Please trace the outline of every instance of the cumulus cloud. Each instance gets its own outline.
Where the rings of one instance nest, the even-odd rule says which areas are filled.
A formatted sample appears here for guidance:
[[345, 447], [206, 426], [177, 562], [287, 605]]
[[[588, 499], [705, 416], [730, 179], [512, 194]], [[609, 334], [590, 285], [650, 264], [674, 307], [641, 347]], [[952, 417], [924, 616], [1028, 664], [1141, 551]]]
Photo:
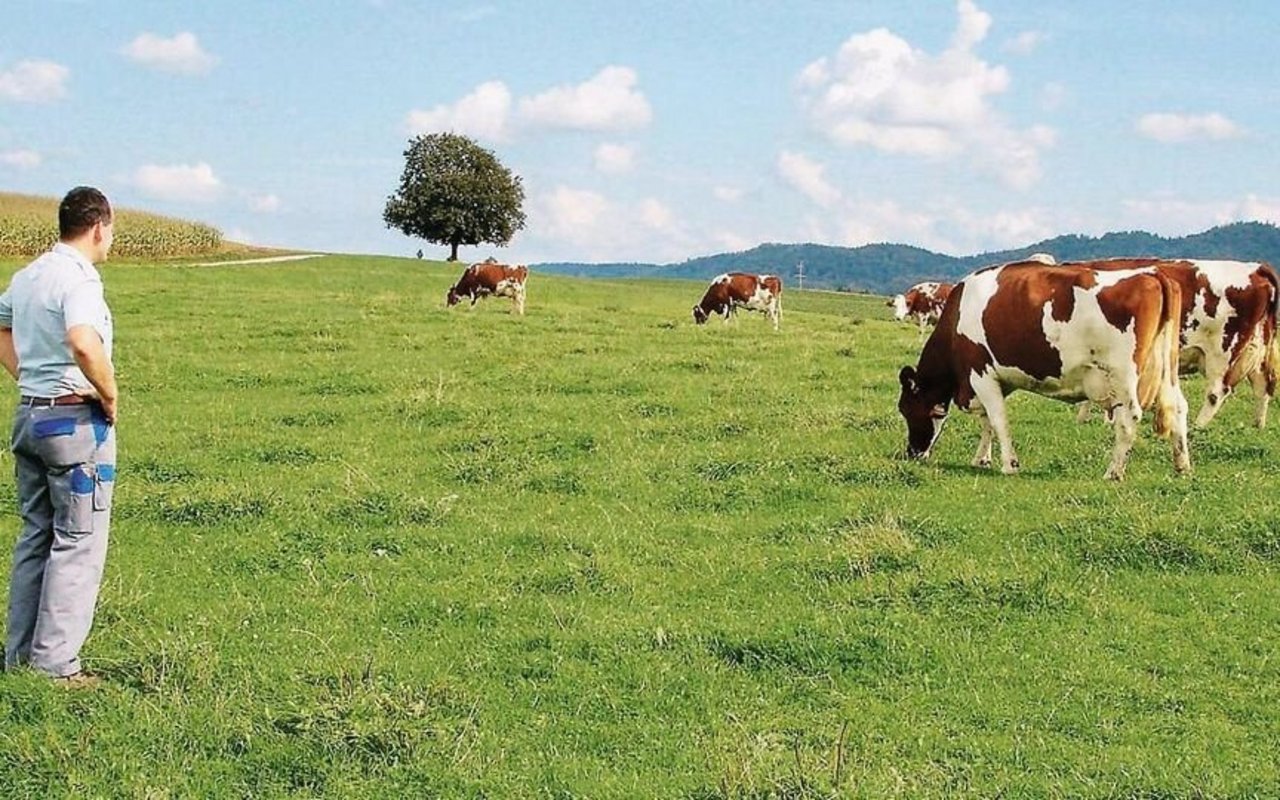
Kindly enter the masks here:
[[520, 101], [520, 115], [530, 126], [597, 131], [616, 131], [636, 129], [647, 125], [652, 117], [651, 108], [643, 93], [637, 89], [638, 77], [634, 69], [620, 66], [608, 66], [582, 84], [559, 86]]
[[43, 159], [38, 152], [27, 149], [15, 150], [0, 152], [0, 165], [21, 169], [33, 169], [41, 165]]
[[10, 69], [0, 72], [0, 100], [30, 103], [45, 103], [57, 101], [65, 97], [67, 93], [66, 84], [70, 76], [70, 69], [55, 62], [44, 60], [24, 60], [16, 64]]
[[144, 165], [134, 172], [132, 183], [145, 194], [158, 199], [182, 202], [210, 202], [217, 199], [222, 192], [223, 184], [216, 176], [209, 164], [201, 162], [193, 165]]
[[1034, 52], [1044, 40], [1043, 34], [1037, 31], [1023, 31], [1004, 43], [1003, 50], [1017, 55], [1026, 56]]
[[650, 123], [652, 112], [648, 101], [637, 87], [638, 77], [634, 69], [610, 65], [583, 83], [554, 87], [541, 93], [515, 101], [509, 88], [501, 81], [486, 82], [455, 103], [439, 105], [427, 111], [413, 110], [408, 115], [406, 125], [411, 134], [456, 132], [496, 141], [509, 141], [519, 128], [577, 130], [603, 132], [619, 132], [640, 128]]
[[737, 203], [742, 199], [745, 193], [743, 189], [731, 186], [716, 186], [713, 190], [714, 196], [721, 201], [729, 203]]
[[274, 213], [280, 210], [282, 204], [280, 199], [276, 194], [252, 195], [249, 200], [249, 206], [252, 211], [265, 214]]
[[[994, 109], [992, 100], [1010, 87], [1010, 75], [1003, 66], [992, 66], [976, 55], [972, 49], [986, 37], [993, 20], [970, 0], [957, 0], [957, 26], [947, 49], [935, 56], [927, 53], [883, 27], [850, 37], [833, 56], [824, 57], [807, 65], [796, 80], [801, 102], [812, 126], [838, 145], [866, 146], [890, 153], [939, 159], [979, 153], [977, 162], [1015, 188], [1026, 188], [1040, 178], [1039, 153], [1052, 142], [1043, 129], [1017, 130]], [[1013, 154], [999, 151], [1013, 145]]]
[[189, 32], [181, 32], [168, 39], [145, 31], [136, 37], [133, 41], [121, 49], [121, 53], [136, 63], [146, 67], [173, 73], [191, 75], [201, 75], [209, 73], [217, 62], [216, 58], [204, 51], [195, 35]]
[[1136, 123], [1136, 129], [1144, 136], [1164, 143], [1177, 143], [1200, 140], [1221, 140], [1238, 138], [1244, 135], [1243, 130], [1231, 120], [1218, 113], [1195, 115], [1168, 113], [1150, 113], [1142, 116]]
[[406, 125], [412, 135], [443, 132], [452, 132], [500, 142], [508, 141], [510, 134], [510, 120], [512, 105], [512, 94], [502, 81], [491, 81], [482, 84], [453, 105], [439, 105], [429, 110], [414, 110], [409, 113]]
[[803, 154], [784, 151], [778, 156], [777, 167], [779, 174], [787, 184], [799, 191], [814, 202], [823, 207], [831, 207], [841, 199], [841, 192], [829, 183], [825, 177], [825, 166], [814, 161]]
[[634, 168], [634, 149], [628, 146], [610, 143], [602, 143], [595, 148], [594, 155], [594, 162], [596, 170], [608, 174], [617, 174], [629, 172]]
[[551, 190], [534, 194], [530, 207], [527, 227], [522, 236], [554, 247], [558, 258], [592, 261], [633, 260], [658, 262], [686, 257], [700, 245], [674, 211], [657, 198], [646, 198], [636, 203], [619, 202], [595, 191], [560, 185]]
[[1280, 198], [1269, 198], [1250, 193], [1241, 198], [1216, 200], [1189, 200], [1167, 196], [1128, 199], [1123, 202], [1125, 225], [1166, 236], [1180, 236], [1198, 232], [1217, 225], [1243, 221], [1259, 221], [1280, 224]]

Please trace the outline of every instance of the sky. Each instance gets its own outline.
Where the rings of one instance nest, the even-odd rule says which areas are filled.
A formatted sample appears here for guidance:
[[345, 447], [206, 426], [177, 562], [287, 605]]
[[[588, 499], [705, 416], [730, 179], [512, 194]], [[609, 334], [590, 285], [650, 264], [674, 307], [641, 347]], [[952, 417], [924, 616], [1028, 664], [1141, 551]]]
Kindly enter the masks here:
[[1022, 0], [627, 0], [292, 0], [186, 3], [152, 0], [4, 0], [0, 30], [0, 190], [56, 196], [81, 183], [101, 187], [116, 205], [208, 222], [239, 242], [325, 251], [445, 257], [448, 250], [385, 228], [381, 210], [398, 185], [408, 141], [416, 135], [449, 130], [473, 137], [523, 180], [527, 224], [505, 248], [485, 244], [459, 252], [467, 260], [669, 263], [778, 241], [850, 246], [893, 241], [958, 256], [1025, 245], [1055, 235], [1140, 230], [1177, 237], [1236, 220], [1280, 221], [1280, 61], [1274, 54], [1280, 7], [1271, 0], [1077, 0], [1063, 4]]

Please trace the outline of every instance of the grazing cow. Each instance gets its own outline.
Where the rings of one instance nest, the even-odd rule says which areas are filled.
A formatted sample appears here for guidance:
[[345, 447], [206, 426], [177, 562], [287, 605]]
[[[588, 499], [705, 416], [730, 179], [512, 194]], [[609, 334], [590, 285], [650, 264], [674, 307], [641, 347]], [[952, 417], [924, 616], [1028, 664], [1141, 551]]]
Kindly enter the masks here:
[[465, 297], [469, 297], [473, 308], [479, 298], [491, 295], [512, 297], [516, 313], [523, 315], [525, 304], [525, 286], [528, 270], [525, 265], [507, 265], [498, 263], [491, 257], [482, 262], [469, 265], [454, 286], [449, 289], [446, 300], [449, 307], [455, 305]]
[[[1100, 269], [1155, 269], [1178, 283], [1183, 297], [1180, 362], [1183, 372], [1200, 371], [1206, 376], [1205, 400], [1193, 424], [1200, 429], [1207, 425], [1219, 411], [1224, 400], [1243, 379], [1249, 379], [1256, 396], [1254, 422], [1259, 429], [1265, 426], [1269, 404], [1275, 392], [1280, 364], [1280, 344], [1276, 338], [1277, 310], [1280, 306], [1280, 279], [1270, 266], [1261, 262], [1198, 260], [1112, 259], [1095, 264]], [[1088, 404], [1081, 405], [1078, 419], [1088, 417]]]
[[917, 322], [923, 337], [927, 324], [938, 322], [954, 284], [935, 282], [923, 282], [914, 285], [903, 294], [896, 295], [886, 304], [894, 309], [894, 319], [900, 321], [910, 318]]
[[763, 312], [772, 323], [776, 332], [780, 327], [782, 282], [778, 276], [734, 272], [721, 275], [713, 279], [699, 304], [693, 306], [693, 318], [698, 325], [704, 324], [713, 312], [723, 315], [726, 324], [740, 307]]
[[908, 426], [908, 457], [927, 458], [942, 429], [951, 403], [982, 417], [983, 429], [973, 465], [991, 466], [993, 432], [1000, 442], [1003, 472], [1010, 475], [1020, 468], [1009, 431], [1004, 398], [1016, 388], [1067, 401], [1091, 400], [1109, 409], [1115, 430], [1115, 445], [1106, 478], [1121, 479], [1143, 410], [1155, 404], [1155, 430], [1172, 438], [1175, 470], [1190, 469], [1186, 424], [1187, 407], [1178, 382], [1177, 363], [1181, 291], [1177, 283], [1155, 270], [1100, 270], [1087, 265], [1050, 266], [1030, 261], [982, 269], [965, 277], [954, 290], [939, 323], [924, 346], [917, 366], [901, 369], [899, 409]]

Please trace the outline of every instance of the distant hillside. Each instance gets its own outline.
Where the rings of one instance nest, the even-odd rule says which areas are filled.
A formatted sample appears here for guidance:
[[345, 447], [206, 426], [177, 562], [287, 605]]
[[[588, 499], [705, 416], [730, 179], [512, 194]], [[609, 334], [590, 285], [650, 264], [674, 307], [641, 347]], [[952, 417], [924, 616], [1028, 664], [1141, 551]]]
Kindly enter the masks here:
[[835, 289], [891, 294], [924, 279], [955, 279], [983, 265], [1015, 260], [1037, 252], [1050, 253], [1060, 261], [1129, 256], [1216, 258], [1267, 261], [1280, 266], [1280, 228], [1269, 223], [1243, 222], [1221, 226], [1186, 237], [1167, 238], [1140, 231], [1106, 234], [1100, 237], [1065, 235], [1030, 244], [1020, 248], [961, 257], [944, 255], [908, 245], [876, 244], [852, 248], [812, 244], [763, 244], [747, 251], [708, 256], [668, 265], [626, 263], [608, 264], [548, 263], [533, 266], [538, 271], [594, 278], [645, 277], [682, 278], [706, 280], [727, 271], [770, 272], [781, 274], [787, 284], [795, 285], [797, 266], [803, 260], [806, 288]]

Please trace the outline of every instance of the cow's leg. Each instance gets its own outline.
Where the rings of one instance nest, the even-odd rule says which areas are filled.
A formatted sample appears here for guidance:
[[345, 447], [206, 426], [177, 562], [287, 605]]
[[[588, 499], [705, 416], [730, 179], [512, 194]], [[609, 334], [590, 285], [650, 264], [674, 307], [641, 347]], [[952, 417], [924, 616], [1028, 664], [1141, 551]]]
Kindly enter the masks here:
[[983, 408], [979, 406], [975, 410], [975, 414], [979, 416], [982, 427], [978, 446], [974, 457], [971, 463], [973, 467], [987, 468], [991, 466], [993, 430], [990, 420]]
[[1196, 428], [1204, 428], [1217, 414], [1230, 390], [1227, 386], [1225, 380], [1229, 366], [1227, 355], [1220, 353], [1204, 353], [1203, 368], [1206, 381], [1205, 401], [1196, 418], [1195, 423]]
[[1167, 421], [1168, 428], [1167, 432], [1171, 440], [1175, 470], [1180, 473], [1189, 471], [1191, 467], [1188, 442], [1188, 405], [1180, 386], [1166, 381], [1161, 387], [1157, 400]]
[[513, 297], [513, 301], [516, 312], [523, 317], [525, 310], [525, 292], [523, 286], [517, 286]]
[[1254, 420], [1256, 428], [1265, 428], [1269, 406], [1274, 390], [1274, 378], [1268, 379], [1265, 366], [1256, 370], [1249, 375], [1249, 380], [1256, 398], [1255, 415]]
[[1112, 409], [1111, 414], [1115, 436], [1112, 460], [1105, 474], [1106, 479], [1117, 481], [1123, 479], [1128, 457], [1137, 436], [1137, 424], [1141, 416], [1141, 410], [1134, 395], [1132, 399]]
[[772, 323], [775, 331], [779, 331], [780, 321], [780, 306], [778, 301], [775, 297], [768, 305], [766, 315]]
[[987, 425], [992, 428], [1000, 446], [1002, 462], [1002, 473], [1007, 474], [1016, 474], [1021, 467], [1012, 442], [1007, 416], [1004, 392], [994, 380], [974, 377], [972, 383], [976, 398], [981, 404]]
[[1085, 400], [1076, 404], [1077, 413], [1076, 414], [1076, 422], [1079, 424], [1083, 424], [1089, 420], [1091, 412], [1092, 404], [1089, 400]]

